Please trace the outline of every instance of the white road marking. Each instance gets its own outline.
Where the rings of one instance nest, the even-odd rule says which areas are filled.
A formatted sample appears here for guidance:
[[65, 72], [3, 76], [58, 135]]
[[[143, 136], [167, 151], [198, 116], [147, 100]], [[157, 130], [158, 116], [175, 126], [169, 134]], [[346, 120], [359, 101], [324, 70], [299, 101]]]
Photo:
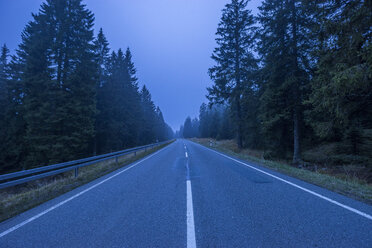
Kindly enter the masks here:
[[168, 146], [156, 152], [136, 163], [124, 169], [113, 175], [94, 185], [84, 190], [65, 200], [55, 205], [36, 215], [16, 225], [1, 233], [0, 234], [0, 238], [8, 234], [25, 225], [35, 220], [53, 210], [76, 198], [85, 193], [89, 191], [106, 182], [128, 170], [141, 163], [157, 154], [167, 148]]
[[189, 180], [186, 181], [187, 185], [187, 213], [186, 211], [187, 219], [187, 248], [196, 248], [195, 229], [194, 220], [193, 207], [193, 203], [191, 185], [191, 181]]
[[186, 150], [185, 155], [187, 159], [188, 155], [187, 151]]
[[325, 200], [336, 205], [355, 213], [366, 218], [370, 220], [372, 220], [372, 216], [368, 214], [351, 207], [343, 204], [339, 202], [322, 195], [311, 190], [305, 188], [296, 184], [269, 173], [250, 165], [233, 158], [221, 153], [209, 148], [202, 146], [203, 147], [212, 151], [222, 156], [230, 159], [236, 162], [244, 165], [250, 168], [260, 172], [292, 186], [302, 190], [313, 195]]

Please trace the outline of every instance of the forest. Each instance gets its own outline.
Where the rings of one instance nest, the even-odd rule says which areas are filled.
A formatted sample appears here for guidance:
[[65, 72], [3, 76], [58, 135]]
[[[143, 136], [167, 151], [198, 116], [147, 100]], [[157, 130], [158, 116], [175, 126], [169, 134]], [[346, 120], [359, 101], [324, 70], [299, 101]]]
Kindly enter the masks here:
[[34, 14], [22, 33], [22, 38], [15, 55], [11, 55], [9, 50], [4, 43], [1, 48], [0, 71], [0, 172], [4, 173], [76, 159], [170, 139], [173, 135], [173, 131], [165, 122], [160, 108], [156, 106], [146, 85], [140, 87], [130, 49], [112, 51], [102, 29], [94, 35], [94, 16], [80, 0], [72, 1], [62, 1], [48, 0], [41, 5], [38, 13]]
[[240, 148], [263, 150], [265, 159], [275, 158], [284, 159], [296, 166], [302, 166], [304, 160], [314, 162], [342, 165], [351, 164], [372, 168], [372, 1], [355, 0], [351, 1], [339, 0], [264, 0], [259, 8], [259, 12], [256, 16], [248, 9], [246, 0], [232, 0], [223, 10], [216, 34], [216, 47], [211, 55], [215, 65], [208, 70], [213, 84], [208, 88], [207, 103], [200, 106], [199, 117], [192, 120], [188, 117], [176, 135], [187, 137], [195, 137], [225, 139], [235, 139]]

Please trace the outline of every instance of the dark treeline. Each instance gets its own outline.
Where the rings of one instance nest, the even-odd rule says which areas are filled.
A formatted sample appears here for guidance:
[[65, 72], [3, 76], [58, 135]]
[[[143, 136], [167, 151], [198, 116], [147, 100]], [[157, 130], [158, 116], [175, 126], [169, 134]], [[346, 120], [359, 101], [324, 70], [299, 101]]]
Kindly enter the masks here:
[[235, 137], [235, 126], [232, 120], [230, 108], [227, 104], [215, 104], [209, 106], [204, 103], [201, 106], [199, 111], [200, 113], [198, 118], [191, 119], [191, 117], [187, 117], [183, 125], [181, 125], [180, 130], [176, 132], [176, 137], [188, 138], [199, 137], [203, 138], [226, 139], [231, 139]]
[[0, 67], [0, 171], [3, 172], [29, 168], [108, 152], [168, 139], [174, 135], [171, 129], [165, 122], [160, 109], [156, 107], [146, 86], [139, 89], [136, 73], [129, 47], [124, 53], [121, 49], [110, 52], [109, 45], [101, 29], [95, 38], [93, 30], [94, 16], [80, 0], [48, 0], [41, 5], [39, 13], [33, 15], [33, 20], [28, 23], [22, 34], [22, 41], [15, 55], [11, 56], [6, 46], [2, 45]]
[[[301, 164], [303, 151], [327, 144], [338, 144], [333, 147], [333, 152], [345, 158], [349, 156], [351, 162], [362, 164], [366, 161], [371, 161], [372, 139], [372, 8], [371, 1], [356, 0], [352, 1], [320, 0], [316, 1], [304, 0], [264, 0], [259, 8], [259, 16], [253, 16], [247, 8], [247, 0], [233, 0], [222, 10], [222, 17], [217, 30], [217, 46], [212, 55], [215, 65], [208, 71], [214, 84], [208, 90], [209, 106], [223, 103], [226, 109], [217, 111], [220, 107], [209, 108], [204, 103], [200, 109], [200, 127], [198, 135], [202, 137], [228, 138], [232, 136], [237, 139], [238, 146], [266, 150], [266, 155], [289, 159], [291, 157], [293, 164]], [[228, 127], [233, 128], [233, 133], [222, 134]]]

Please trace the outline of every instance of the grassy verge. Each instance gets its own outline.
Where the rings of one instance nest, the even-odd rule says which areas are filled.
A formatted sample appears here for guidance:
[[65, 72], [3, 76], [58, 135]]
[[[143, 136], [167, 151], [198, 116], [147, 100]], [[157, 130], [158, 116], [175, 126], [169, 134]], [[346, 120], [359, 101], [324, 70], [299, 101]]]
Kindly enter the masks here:
[[372, 185], [363, 180], [353, 177], [349, 177], [346, 175], [334, 175], [326, 174], [328, 171], [320, 169], [318, 170], [312, 171], [291, 166], [284, 161], [272, 161], [263, 159], [261, 152], [247, 149], [239, 149], [232, 140], [221, 141], [217, 141], [209, 139], [193, 139], [191, 140], [205, 146], [245, 160], [254, 162], [263, 166], [282, 173], [302, 180], [328, 189], [347, 196], [367, 203], [372, 205]]
[[79, 175], [76, 179], [74, 176], [74, 172], [67, 172], [63, 174], [49, 178], [39, 180], [17, 187], [5, 189], [0, 192], [0, 222], [5, 220], [54, 198], [91, 181], [142, 158], [164, 147], [169, 144], [165, 144], [158, 147], [153, 148], [146, 151], [137, 152], [136, 156], [133, 154], [124, 155], [118, 159], [118, 164], [116, 164], [115, 159], [106, 160], [90, 166], [83, 167], [79, 169]]

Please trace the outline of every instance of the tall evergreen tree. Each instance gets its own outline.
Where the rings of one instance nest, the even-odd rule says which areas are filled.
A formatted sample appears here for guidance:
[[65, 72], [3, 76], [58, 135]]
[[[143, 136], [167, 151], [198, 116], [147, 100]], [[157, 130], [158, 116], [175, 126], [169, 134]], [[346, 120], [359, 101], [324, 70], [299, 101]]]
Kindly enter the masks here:
[[141, 123], [142, 123], [141, 127], [141, 131], [140, 138], [141, 144], [145, 144], [153, 142], [156, 140], [155, 129], [154, 123], [156, 123], [156, 120], [155, 105], [152, 100], [151, 95], [149, 91], [145, 85], [144, 85], [141, 90], [140, 94], [141, 98], [141, 102], [142, 110], [143, 111]]
[[[258, 19], [262, 28], [258, 32], [260, 40], [259, 52], [262, 56], [263, 66], [262, 73], [263, 77], [260, 116], [263, 123], [263, 130], [266, 135], [267, 141], [272, 143], [279, 153], [284, 153], [289, 147], [293, 147], [293, 163], [297, 164], [301, 161], [300, 152], [300, 128], [302, 124], [303, 116], [303, 108], [302, 103], [310, 77], [309, 73], [311, 68], [310, 63], [309, 54], [313, 44], [313, 38], [310, 32], [312, 25], [309, 21], [310, 20], [307, 5], [298, 0], [288, 0], [284, 1], [276, 0], [265, 0], [260, 8], [260, 13]], [[292, 137], [292, 142], [286, 137]]]
[[10, 61], [6, 67], [5, 73], [7, 80], [5, 81], [6, 95], [5, 109], [3, 111], [5, 119], [3, 119], [4, 129], [2, 129], [2, 134], [4, 139], [0, 145], [1, 146], [0, 165], [0, 170], [9, 171], [13, 171], [23, 169], [25, 169], [24, 161], [26, 154], [26, 146], [24, 138], [26, 133], [26, 127], [24, 119], [24, 106], [23, 102], [24, 94], [23, 85], [21, 80], [22, 72], [22, 67], [18, 57], [16, 56], [12, 56]]
[[360, 148], [363, 144], [363, 133], [372, 128], [372, 47], [371, 43], [372, 37], [371, 26], [372, 20], [371, 3], [367, 1], [341, 1], [326, 0], [318, 2], [317, 7], [318, 14], [316, 15], [317, 21], [322, 24], [314, 27], [313, 32], [318, 35], [318, 46], [315, 54], [318, 60], [315, 76], [312, 81], [312, 91], [308, 102], [312, 105], [308, 117], [308, 121], [322, 140], [333, 141], [345, 141], [348, 145], [347, 149], [349, 153], [360, 154]]
[[110, 48], [109, 49], [109, 44], [103, 32], [102, 28], [100, 28], [98, 35], [94, 42], [95, 47], [95, 51], [98, 67], [99, 72], [98, 73], [99, 78], [98, 83], [98, 88], [103, 86], [103, 85], [105, 81], [107, 72], [107, 68], [106, 68], [109, 56]]
[[186, 138], [192, 138], [193, 136], [193, 134], [192, 121], [190, 117], [187, 117], [184, 123], [183, 128], [183, 137]]
[[47, 0], [42, 6], [38, 14], [33, 15], [33, 20], [26, 27], [22, 35], [22, 42], [17, 53], [20, 59], [22, 70], [23, 97], [24, 117], [27, 126], [27, 130], [25, 138], [28, 150], [25, 164], [29, 165], [44, 164], [57, 161], [74, 159], [88, 154], [88, 146], [94, 134], [95, 96], [96, 74], [97, 67], [94, 59], [93, 34], [93, 24], [94, 18], [92, 13], [86, 9], [81, 0], [70, 0], [66, 1], [54, 0]]
[[247, 0], [232, 0], [222, 11], [222, 18], [218, 25], [216, 42], [218, 46], [213, 53], [212, 58], [218, 64], [209, 69], [210, 78], [214, 81], [214, 85], [208, 89], [208, 98], [213, 102], [221, 102], [227, 99], [232, 107], [234, 119], [237, 126], [238, 144], [239, 148], [243, 146], [243, 125], [242, 104], [241, 100], [244, 89], [253, 91], [254, 82], [252, 75], [256, 69], [257, 65], [256, 61], [252, 53], [252, 49], [254, 40], [254, 19], [250, 10], [247, 10]]
[[163, 141], [171, 138], [172, 134], [170, 137], [169, 132], [169, 128], [167, 124], [165, 123], [164, 118], [162, 112], [158, 106], [156, 109], [156, 124], [155, 122], [156, 128], [155, 126], [156, 134], [156, 140], [159, 141]]
[[6, 114], [8, 106], [8, 94], [7, 83], [9, 79], [8, 76], [8, 64], [9, 50], [5, 44], [1, 47], [0, 62], [0, 109], [3, 111], [0, 111], [0, 129], [3, 131], [0, 134], [0, 144], [4, 144], [4, 131], [6, 128], [5, 117], [6, 119]]
[[95, 121], [95, 133], [93, 145], [93, 153], [96, 154], [102, 146], [102, 144], [105, 140], [105, 135], [103, 130], [104, 128], [104, 124], [107, 120], [105, 119], [104, 106], [104, 91], [102, 90], [104, 85], [108, 79], [108, 73], [109, 53], [110, 49], [109, 48], [109, 44], [103, 32], [102, 28], [100, 28], [99, 32], [95, 41], [94, 40], [96, 58], [98, 67], [98, 78], [96, 87], [97, 95], [97, 111]]
[[127, 69], [127, 77], [128, 75], [126, 92], [127, 94], [126, 98], [127, 100], [126, 107], [130, 110], [128, 114], [128, 128], [130, 137], [128, 137], [132, 144], [139, 144], [139, 139], [140, 131], [139, 129], [142, 112], [141, 109], [141, 97], [139, 93], [138, 80], [136, 73], [136, 69], [132, 60], [132, 56], [131, 52], [129, 48], [127, 48], [125, 54], [124, 62]]
[[7, 141], [9, 136], [8, 121], [7, 115], [9, 112], [10, 105], [9, 100], [8, 86], [9, 74], [9, 66], [8, 64], [9, 50], [5, 44], [1, 47], [0, 62], [0, 110], [1, 108], [0, 115], [0, 171], [5, 169], [6, 165], [6, 158], [8, 154], [7, 150], [9, 145]]
[[209, 119], [207, 105], [204, 103], [203, 102], [199, 109], [199, 117], [200, 123], [199, 128], [200, 136], [203, 138], [209, 137], [209, 129], [208, 125], [209, 123]]
[[109, 62], [108, 69], [108, 78], [106, 83], [102, 87], [102, 93], [103, 97], [101, 109], [102, 115], [101, 117], [104, 123], [101, 128], [101, 133], [104, 139], [101, 139], [102, 152], [106, 152], [114, 150], [119, 150], [134, 144], [134, 140], [131, 133], [130, 126], [131, 111], [134, 111], [130, 106], [130, 83], [127, 65], [125, 61], [125, 56], [121, 49], [116, 52], [112, 52]]
[[199, 130], [198, 135], [203, 138], [208, 138], [208, 137], [212, 138], [221, 139], [232, 139], [235, 134], [235, 128], [232, 122], [230, 114], [230, 107], [227, 105], [219, 104], [215, 104], [209, 107], [204, 103], [200, 106], [199, 119]]

